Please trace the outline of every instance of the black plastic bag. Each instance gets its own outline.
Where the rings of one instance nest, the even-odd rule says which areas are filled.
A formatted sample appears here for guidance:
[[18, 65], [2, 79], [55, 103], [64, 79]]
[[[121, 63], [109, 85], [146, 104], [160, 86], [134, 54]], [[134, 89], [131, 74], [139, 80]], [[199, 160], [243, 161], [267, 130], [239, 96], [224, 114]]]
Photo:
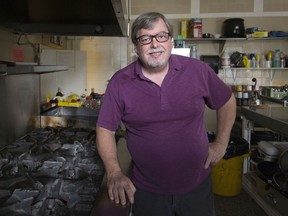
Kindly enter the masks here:
[[233, 53], [230, 57], [231, 66], [234, 67], [244, 67], [244, 65], [242, 59], [242, 54], [239, 52], [237, 51]]
[[[231, 136], [229, 140], [228, 147], [227, 145], [225, 156], [224, 154], [223, 159], [227, 159], [243, 155], [249, 153], [249, 144], [245, 139], [241, 137]], [[213, 142], [216, 136], [214, 133], [208, 133], [208, 136], [209, 142]]]

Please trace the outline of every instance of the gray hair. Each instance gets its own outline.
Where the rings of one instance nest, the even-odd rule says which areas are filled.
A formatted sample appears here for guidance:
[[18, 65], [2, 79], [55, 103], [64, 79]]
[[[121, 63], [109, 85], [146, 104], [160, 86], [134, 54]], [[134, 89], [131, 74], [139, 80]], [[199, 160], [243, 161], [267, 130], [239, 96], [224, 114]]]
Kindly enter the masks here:
[[141, 29], [151, 29], [154, 27], [154, 23], [160, 19], [162, 19], [164, 22], [167, 28], [170, 35], [173, 36], [173, 28], [171, 24], [168, 20], [163, 14], [156, 12], [149, 12], [141, 15], [133, 22], [131, 35], [131, 39], [133, 44], [136, 45], [137, 42], [138, 32]]

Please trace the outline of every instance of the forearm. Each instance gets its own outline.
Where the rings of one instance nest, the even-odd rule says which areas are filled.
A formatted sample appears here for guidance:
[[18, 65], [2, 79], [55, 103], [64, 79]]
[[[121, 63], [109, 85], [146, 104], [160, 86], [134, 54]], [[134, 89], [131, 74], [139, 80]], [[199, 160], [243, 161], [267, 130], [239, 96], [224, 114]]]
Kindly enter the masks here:
[[97, 137], [96, 139], [97, 149], [100, 156], [104, 164], [107, 175], [111, 174], [109, 173], [117, 172], [121, 171], [118, 160], [117, 155], [117, 148], [115, 138], [115, 132], [107, 130], [107, 129], [99, 127], [96, 127], [96, 133]]
[[117, 155], [117, 148], [115, 138], [115, 132], [99, 127], [96, 128], [97, 138], [96, 142], [97, 144], [97, 148], [101, 158], [102, 158], [106, 170], [107, 178], [108, 193], [111, 200], [117, 204], [121, 203], [121, 205], [126, 205], [127, 201], [126, 196], [128, 197], [130, 203], [134, 203], [134, 194], [136, 189], [130, 179], [122, 173], [118, 160]]
[[227, 146], [229, 142], [231, 130], [235, 121], [236, 113], [236, 102], [234, 96], [235, 95], [231, 95], [230, 99], [228, 100], [224, 106], [223, 106], [218, 110], [217, 111], [217, 129], [215, 142], [217, 142], [223, 145], [225, 145]]

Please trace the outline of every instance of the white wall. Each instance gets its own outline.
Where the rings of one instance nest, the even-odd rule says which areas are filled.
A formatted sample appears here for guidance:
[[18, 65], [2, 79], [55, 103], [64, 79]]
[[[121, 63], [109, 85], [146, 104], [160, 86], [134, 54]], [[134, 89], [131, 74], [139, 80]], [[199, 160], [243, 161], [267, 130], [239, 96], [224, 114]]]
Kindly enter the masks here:
[[86, 59], [87, 67], [87, 90], [89, 94], [93, 87], [97, 93], [104, 93], [108, 82], [115, 72], [127, 65], [127, 41], [130, 38], [124, 37], [123, 38], [117, 37], [75, 37], [71, 42], [72, 44], [71, 49], [76, 50], [81, 50], [87, 52], [87, 61]]
[[41, 75], [40, 86], [41, 84], [41, 102], [45, 101], [46, 94], [49, 93], [54, 97], [57, 92], [58, 87], [60, 87], [63, 94], [74, 93], [80, 95], [85, 92], [86, 86], [86, 51], [61, 50], [49, 49], [44, 49], [41, 54], [41, 65], [67, 65], [69, 69], [65, 71], [50, 73]]

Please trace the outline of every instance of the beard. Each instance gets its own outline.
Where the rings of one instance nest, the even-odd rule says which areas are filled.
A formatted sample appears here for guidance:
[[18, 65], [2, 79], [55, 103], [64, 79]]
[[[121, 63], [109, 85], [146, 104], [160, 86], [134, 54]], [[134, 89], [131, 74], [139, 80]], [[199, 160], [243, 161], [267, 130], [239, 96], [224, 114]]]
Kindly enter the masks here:
[[[154, 69], [159, 68], [161, 68], [167, 65], [168, 60], [168, 56], [166, 51], [162, 48], [158, 48], [154, 49], [150, 49], [145, 53], [149, 56], [151, 56], [147, 59], [146, 64], [147, 66]], [[155, 54], [160, 53], [161, 53], [161, 56], [159, 58], [155, 58], [152, 56], [155, 52]]]

